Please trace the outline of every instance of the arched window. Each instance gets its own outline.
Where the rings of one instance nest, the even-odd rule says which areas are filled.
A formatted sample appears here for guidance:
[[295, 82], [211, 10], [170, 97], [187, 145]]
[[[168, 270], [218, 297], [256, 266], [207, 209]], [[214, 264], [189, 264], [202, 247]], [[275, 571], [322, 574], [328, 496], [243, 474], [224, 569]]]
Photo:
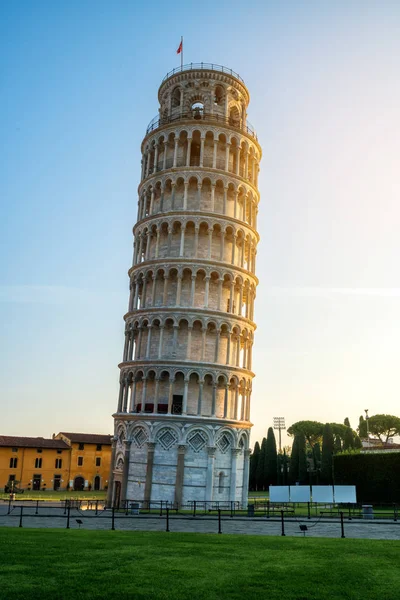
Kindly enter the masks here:
[[179, 107], [181, 103], [181, 95], [180, 88], [178, 87], [176, 87], [173, 91], [171, 95], [171, 107], [174, 108]]
[[196, 102], [192, 105], [191, 109], [192, 111], [192, 115], [194, 119], [202, 119], [204, 114], [204, 104], [201, 102]]

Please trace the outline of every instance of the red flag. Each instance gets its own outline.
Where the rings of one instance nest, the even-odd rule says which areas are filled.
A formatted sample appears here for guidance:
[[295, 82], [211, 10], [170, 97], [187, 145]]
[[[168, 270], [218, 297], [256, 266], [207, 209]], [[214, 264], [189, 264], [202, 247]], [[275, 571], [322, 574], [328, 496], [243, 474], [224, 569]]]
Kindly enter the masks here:
[[181, 41], [179, 46], [176, 52], [178, 53], [176, 54], [180, 54], [182, 52], [183, 48], [183, 42]]

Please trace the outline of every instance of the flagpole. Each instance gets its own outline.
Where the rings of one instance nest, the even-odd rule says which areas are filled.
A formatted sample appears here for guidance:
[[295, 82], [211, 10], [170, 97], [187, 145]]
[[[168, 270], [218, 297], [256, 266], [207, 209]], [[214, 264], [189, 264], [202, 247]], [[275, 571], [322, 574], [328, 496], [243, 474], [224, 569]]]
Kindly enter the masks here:
[[182, 51], [181, 52], [181, 70], [183, 66], [183, 36], [181, 36]]

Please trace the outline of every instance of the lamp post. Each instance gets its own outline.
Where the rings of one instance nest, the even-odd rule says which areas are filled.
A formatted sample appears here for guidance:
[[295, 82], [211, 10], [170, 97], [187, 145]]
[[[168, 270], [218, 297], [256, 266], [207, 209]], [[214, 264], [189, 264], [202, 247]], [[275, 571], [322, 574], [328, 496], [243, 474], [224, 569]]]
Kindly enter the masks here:
[[367, 435], [367, 447], [369, 450], [369, 425], [368, 420], [369, 422], [368, 410], [370, 409], [365, 409], [364, 408], [366, 417], [365, 416], [366, 421]]
[[285, 430], [286, 429], [285, 424], [285, 418], [283, 417], [273, 417], [273, 426], [274, 430], [278, 430], [279, 432], [279, 454], [281, 451], [281, 430]]

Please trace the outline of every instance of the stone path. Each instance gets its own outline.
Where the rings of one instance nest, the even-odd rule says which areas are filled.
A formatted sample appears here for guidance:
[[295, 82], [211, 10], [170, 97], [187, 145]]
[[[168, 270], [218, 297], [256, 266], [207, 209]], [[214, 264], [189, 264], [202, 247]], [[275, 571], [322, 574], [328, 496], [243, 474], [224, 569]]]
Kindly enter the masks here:
[[[377, 520], [349, 520], [344, 518], [344, 533], [346, 538], [400, 540], [400, 522]], [[222, 516], [221, 524], [222, 534], [244, 534], [281, 536], [281, 519], [259, 517], [255, 518]], [[301, 519], [285, 518], [284, 528], [286, 536], [304, 536], [299, 527], [301, 523], [307, 526], [306, 537], [318, 537], [341, 538], [341, 527], [340, 520], [316, 519]], [[22, 526], [26, 528], [66, 528], [67, 522], [67, 516], [61, 508], [40, 507], [36, 516], [34, 506], [23, 508]], [[143, 515], [135, 516], [116, 513], [115, 518], [115, 529], [129, 531], [166, 531], [166, 517]], [[195, 517], [170, 515], [169, 526], [171, 532], [187, 532], [218, 533], [218, 518], [213, 516], [201, 516]], [[96, 517], [94, 510], [79, 511], [72, 508], [70, 515], [70, 528], [75, 529], [80, 528], [77, 519], [82, 521], [81, 528], [89, 530], [110, 530], [112, 525], [112, 510], [101, 511]], [[20, 509], [17, 505], [8, 516], [8, 506], [3, 504], [0, 508], [0, 526], [9, 527], [19, 527], [20, 519]]]

